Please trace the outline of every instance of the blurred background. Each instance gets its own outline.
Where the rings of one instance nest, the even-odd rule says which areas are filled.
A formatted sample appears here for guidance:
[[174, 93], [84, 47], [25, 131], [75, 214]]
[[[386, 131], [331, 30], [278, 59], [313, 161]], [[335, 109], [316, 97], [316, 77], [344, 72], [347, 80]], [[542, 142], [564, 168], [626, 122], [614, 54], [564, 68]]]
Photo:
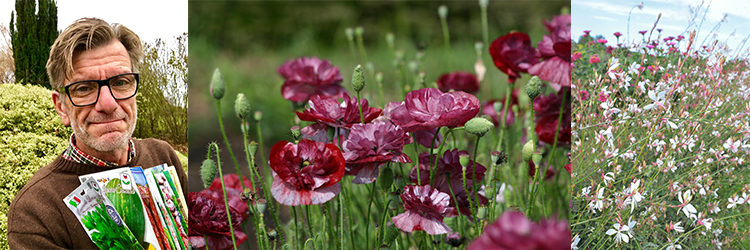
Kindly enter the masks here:
[[[282, 1], [189, 1], [189, 53], [191, 57], [189, 83], [190, 106], [189, 111], [189, 136], [190, 172], [189, 191], [203, 190], [199, 174], [199, 166], [205, 158], [208, 142], [217, 141], [221, 148], [224, 174], [236, 172], [219, 130], [216, 101], [209, 94], [209, 85], [214, 69], [219, 67], [224, 77], [227, 91], [221, 103], [224, 127], [244, 175], [248, 174], [239, 119], [234, 114], [234, 101], [238, 93], [244, 93], [252, 105], [252, 110], [263, 112], [261, 126], [265, 157], [257, 155], [258, 159], [266, 159], [272, 145], [281, 140], [292, 140], [289, 131], [296, 117], [291, 102], [281, 98], [281, 87], [284, 81], [276, 69], [286, 61], [300, 57], [316, 57], [330, 60], [333, 66], [338, 66], [344, 79], [341, 85], [353, 93], [350, 80], [354, 67], [358, 64], [366, 65], [358, 48], [350, 49], [345, 29], [360, 26], [364, 29], [363, 43], [370, 66], [366, 68], [367, 86], [362, 93], [372, 106], [382, 108], [387, 101], [404, 101], [396, 87], [406, 85], [394, 69], [394, 52], [386, 42], [386, 34], [392, 32], [395, 38], [394, 50], [403, 50], [406, 65], [415, 60], [419, 50], [424, 51], [424, 58], [418, 69], [426, 72], [425, 81], [429, 86], [443, 74], [454, 71], [465, 71], [473, 73], [477, 57], [474, 44], [483, 40], [481, 10], [478, 1], [308, 1], [302, 2]], [[542, 20], [548, 20], [562, 11], [569, 12], [570, 1], [490, 1], [487, 14], [489, 42], [514, 30], [528, 32], [535, 47], [545, 33]], [[487, 52], [489, 46], [484, 44], [482, 59], [488, 72], [478, 96], [481, 101], [504, 97], [507, 76], [498, 71]], [[450, 34], [450, 52], [445, 49], [438, 7], [444, 3], [448, 8], [447, 22]], [[383, 72], [385, 101], [380, 99], [373, 72]], [[255, 130], [256, 122], [250, 121], [250, 140], [258, 141]], [[526, 83], [528, 76], [524, 76], [518, 83]]]

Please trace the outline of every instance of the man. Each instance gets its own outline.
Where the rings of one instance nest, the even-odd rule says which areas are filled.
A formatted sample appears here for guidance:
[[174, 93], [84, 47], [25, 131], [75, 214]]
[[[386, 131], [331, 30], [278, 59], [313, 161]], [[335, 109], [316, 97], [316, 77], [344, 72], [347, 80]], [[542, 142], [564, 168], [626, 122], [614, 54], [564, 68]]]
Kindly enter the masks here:
[[121, 167], [140, 167], [149, 168], [163, 163], [176, 166], [181, 184], [186, 185], [187, 179], [178, 158], [169, 144], [155, 139], [135, 140], [131, 138], [137, 120], [136, 93], [140, 81], [136, 65], [143, 55], [143, 46], [138, 36], [123, 25], [115, 24], [111, 25], [101, 19], [84, 18], [77, 21], [60, 34], [51, 48], [50, 57], [46, 65], [49, 78], [54, 89], [52, 99], [63, 124], [72, 126], [73, 131], [68, 148], [51, 163], [37, 171], [15, 197], [8, 211], [8, 237], [10, 249], [51, 249], [56, 248], [79, 249], [97, 249], [73, 213], [63, 204], [63, 198], [80, 185], [78, 176]]

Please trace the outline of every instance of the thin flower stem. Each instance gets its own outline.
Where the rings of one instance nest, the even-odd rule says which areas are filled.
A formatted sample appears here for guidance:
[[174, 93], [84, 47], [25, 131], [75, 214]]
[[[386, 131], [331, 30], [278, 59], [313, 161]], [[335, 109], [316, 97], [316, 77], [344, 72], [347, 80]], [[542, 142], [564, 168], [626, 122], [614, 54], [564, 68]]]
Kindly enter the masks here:
[[360, 97], [360, 93], [358, 90], [357, 95], [357, 102], [359, 110], [360, 117], [361, 119], [361, 123], [365, 124], [364, 120], [362, 108], [362, 101]]
[[294, 218], [295, 234], [295, 238], [297, 238], [298, 242], [297, 244], [300, 245], [302, 244], [302, 236], [299, 231], [298, 219], [297, 217], [296, 206], [292, 206], [293, 218]]
[[[456, 207], [455, 207], [458, 214], [460, 215], [460, 209], [457, 201], [458, 201], [452, 188], [451, 182], [450, 181], [448, 182], [449, 190], [454, 201], [456, 201]], [[465, 228], [461, 226], [461, 220], [457, 218], [458, 219], [454, 220], [458, 225], [458, 227], [457, 228], [461, 230], [461, 235], [466, 235]], [[448, 176], [449, 181], [450, 180], [450, 176]]]
[[[229, 142], [223, 125], [222, 118], [221, 108], [221, 104], [220, 100], [216, 100], [217, 106], [217, 112], [221, 133], [225, 142], [227, 148], [236, 167], [237, 173], [239, 177], [239, 179], [242, 180], [242, 173], [241, 173], [239, 165], [234, 154]], [[244, 182], [240, 181], [241, 186], [244, 191], [244, 187], [245, 189]], [[217, 156], [217, 162], [221, 160]]]
[[[248, 168], [250, 169], [250, 179], [251, 183], [255, 184], [255, 178], [253, 168], [254, 170], [254, 165], [253, 161], [251, 161], [248, 147], [248, 143], [247, 132], [244, 128], [244, 123], [245, 123], [244, 119], [241, 119], [241, 123], [243, 127], [242, 132], [243, 133], [244, 149], [248, 164]], [[257, 209], [253, 204], [253, 199], [248, 199], [246, 203], [250, 209], [253, 215], [253, 220], [260, 223], [264, 224], [265, 221], [257, 219], [259, 215]], [[252, 224], [255, 226], [255, 230], [256, 234], [260, 242], [261, 236], [262, 238], [261, 232], [258, 227], [255, 223]], [[251, 246], [249, 242], [250, 241], [246, 241], [249, 249]], [[241, 178], [239, 182], [243, 182]], [[261, 225], [261, 229], [265, 226]], [[261, 183], [262, 185], [262, 180]], [[244, 193], [244, 188], [243, 191]]]
[[214, 149], [216, 154], [217, 162], [217, 166], [219, 173], [223, 193], [224, 203], [226, 210], [228, 222], [230, 228], [231, 236], [233, 244], [234, 249], [237, 249], [236, 244], [234, 233], [233, 225], [229, 208], [229, 203], [226, 201], [228, 200], [226, 192], [226, 187], [223, 179], [223, 175], [221, 165], [219, 150], [218, 146], [215, 142], [210, 144]]
[[365, 226], [366, 244], [365, 243], [366, 248], [369, 248], [369, 238], [370, 240], [369, 229], [371, 212], [372, 202], [373, 204], [374, 195], [376, 187], [376, 182], [371, 183], [370, 197], [369, 202], [367, 208], [367, 218], [365, 222]]
[[[467, 197], [469, 201], [470, 205], [470, 211], [472, 211], [472, 218], [476, 226], [479, 224], [476, 217], [476, 213], [472, 210], [474, 210], [473, 202], [470, 195], [469, 189], [467, 188], [466, 173], [467, 168], [463, 166], [462, 171], [462, 177], [464, 190], [467, 192]], [[459, 218], [461, 214], [459, 210], [458, 212]]]
[[208, 247], [207, 236], [204, 235], [204, 239], [206, 250], [210, 250]]
[[[413, 147], [414, 145], [415, 156], [418, 160], [419, 153], [418, 151], [417, 140], [416, 136], [412, 133], [412, 135], [414, 138]], [[419, 167], [417, 167], [417, 185], [421, 186], [421, 180], [420, 171]], [[433, 138], [433, 145], [430, 149], [430, 164], [432, 161], [432, 147], [434, 147], [434, 136]], [[406, 183], [406, 177], [407, 176], [403, 175], [403, 167], [402, 170], [402, 176], [404, 179], [404, 183]]]
[[[441, 18], [441, 23], [443, 35], [444, 40], [445, 52], [447, 56], [450, 56], [450, 38], [449, 29], [447, 23], [447, 18]], [[452, 61], [454, 61], [449, 59], [445, 61], [448, 61], [449, 71], [452, 71]]]
[[[505, 131], [509, 128], [506, 125], [506, 121], [509, 108], [509, 101], [511, 94], [512, 91], [511, 84], [507, 84], [506, 93], [506, 97], [505, 102], [503, 108], [503, 113], [499, 115], [501, 115], [501, 121], [500, 125], [502, 128], [499, 133], [500, 133], [497, 144], [495, 150], [500, 151], [503, 144], [504, 139], [504, 135]], [[505, 148], [505, 152], [508, 152], [507, 148]], [[533, 109], [533, 104], [532, 106], [532, 111]]]
[[310, 219], [312, 215], [310, 214], [309, 205], [305, 205], [305, 209], [307, 225], [308, 226], [309, 236], [312, 238], [314, 234], [313, 233], [311, 221], [311, 219]]
[[358, 47], [360, 51], [360, 53], [362, 57], [362, 64], [366, 64], [368, 61], [368, 57], [365, 49], [363, 43], [363, 38], [361, 34], [357, 34], [356, 37]]
[[[454, 131], [452, 130], [454, 129], [449, 129], [445, 136], [443, 141], [441, 143], [440, 147], [438, 148], [437, 155], [435, 158], [434, 162], [430, 171], [430, 187], [434, 186], [434, 178], [436, 170], [436, 166], [439, 158], [439, 156], [442, 151], [444, 145], [447, 140], [445, 138]], [[433, 154], [432, 153], [432, 148], [431, 151], [430, 158], [432, 159]]]
[[[474, 185], [476, 185], [476, 176], [477, 172], [476, 167], [476, 161], [479, 144], [481, 137], [477, 136], [477, 140], [476, 140], [473, 160], [472, 185], [470, 191], [474, 191]], [[478, 234], [481, 234], [481, 231], [479, 227], [479, 222], [477, 219], [478, 208], [479, 206], [478, 192], [474, 192], [474, 198], [477, 202], [477, 206], [475, 207], [472, 206], [472, 214], [474, 215], [475, 219], [475, 225], [476, 225]], [[470, 194], [471, 193], [467, 192], [467, 195], [470, 201], [470, 206], [471, 204], [471, 199]]]

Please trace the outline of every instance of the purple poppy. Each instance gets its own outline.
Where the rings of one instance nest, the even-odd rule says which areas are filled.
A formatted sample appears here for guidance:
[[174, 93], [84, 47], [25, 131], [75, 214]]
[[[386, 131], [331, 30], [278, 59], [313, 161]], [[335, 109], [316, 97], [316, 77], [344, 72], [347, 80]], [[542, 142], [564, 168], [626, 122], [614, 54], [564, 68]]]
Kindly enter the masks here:
[[569, 225], [566, 221], [557, 221], [553, 219], [548, 220], [542, 219], [538, 224], [531, 221], [521, 212], [517, 211], [505, 211], [497, 221], [485, 228], [483, 234], [469, 245], [467, 249], [472, 250], [499, 249], [524, 249], [547, 250], [566, 250], [570, 249], [570, 241], [571, 233]]
[[[558, 133], [558, 145], [569, 145], [571, 138], [571, 129], [570, 125], [571, 121], [571, 105], [569, 88], [563, 88], [557, 93], [559, 94], [551, 93], [546, 96], [543, 95], [536, 98], [534, 102], [535, 119], [536, 125], [535, 131], [540, 141], [550, 144], [554, 143], [555, 136], [558, 125], [558, 123], [561, 105], [565, 105], [564, 111]], [[566, 95], [566, 102], [562, 104], [562, 95]]]
[[480, 87], [480, 83], [475, 75], [471, 73], [465, 72], [451, 72], [453, 73], [444, 74], [437, 80], [437, 84], [440, 90], [444, 92], [448, 92], [451, 90], [468, 92], [469, 93], [475, 93], [479, 91]]
[[288, 61], [278, 68], [278, 72], [285, 80], [281, 90], [282, 96], [286, 99], [295, 102], [306, 102], [312, 97], [318, 95], [334, 98], [342, 98], [343, 94], [347, 92], [345, 88], [340, 85], [344, 78], [337, 67], [331, 65], [330, 61], [326, 60], [321, 60], [315, 57], [309, 58], [303, 57]]
[[404, 205], [405, 212], [396, 216], [392, 217], [392, 221], [395, 226], [400, 229], [407, 232], [420, 231], [424, 231], [429, 234], [436, 235], [448, 233], [452, 231], [443, 221], [444, 217], [454, 213], [454, 208], [449, 206], [450, 195], [433, 188], [428, 185], [422, 186], [408, 185], [404, 187], [404, 192], [400, 195]]
[[425, 147], [430, 148], [438, 148], [441, 143], [442, 143], [443, 137], [442, 133], [437, 133], [437, 139], [435, 139], [435, 134], [438, 130], [438, 128], [431, 128], [433, 129], [419, 130], [412, 133], [417, 143]]
[[247, 240], [247, 235], [242, 232], [241, 224], [243, 216], [235, 209], [230, 205], [228, 209], [232, 219], [232, 226], [235, 232], [230, 232], [230, 227], [227, 218], [227, 210], [222, 201], [204, 193], [191, 192], [188, 196], [188, 209], [189, 213], [188, 220], [188, 238], [190, 243], [194, 248], [201, 249], [205, 248], [225, 250], [235, 248], [232, 242], [232, 233], [234, 234], [235, 240], [237, 245]]
[[[451, 198], [450, 207], [456, 207], [456, 201], [461, 213], [470, 216], [471, 214], [469, 196], [470, 194], [475, 206], [476, 204], [485, 204], [489, 201], [485, 197], [477, 193], [475, 197], [476, 190], [470, 190], [467, 192], [463, 185], [462, 167], [459, 161], [459, 155], [469, 153], [466, 151], [458, 151], [458, 149], [454, 149], [445, 152], [443, 156], [437, 159], [437, 164], [435, 172], [435, 178], [434, 187], [440, 191], [451, 194], [451, 189], [456, 196], [457, 201]], [[430, 170], [435, 160], [434, 155], [431, 162], [429, 153], [423, 153], [419, 155], [419, 164], [412, 168], [410, 175], [411, 180], [415, 183], [420, 183], [425, 185], [430, 183]], [[474, 161], [469, 160], [468, 166], [466, 170], [466, 186], [471, 189], [475, 180], [480, 184], [483, 179], [487, 168], [477, 162], [476, 167], [476, 173], [474, 170]], [[416, 174], [419, 170], [419, 176]]]
[[270, 192], [279, 203], [289, 206], [322, 204], [334, 198], [340, 191], [340, 181], [344, 174], [345, 168], [345, 162], [340, 150], [335, 145], [309, 140], [302, 140], [297, 144], [281, 140], [272, 147], [270, 155], [270, 167], [274, 172], [274, 178]]
[[508, 75], [508, 80], [511, 84], [515, 82], [516, 78], [520, 78], [520, 73], [527, 73], [530, 67], [537, 63], [538, 57], [536, 50], [531, 44], [528, 34], [517, 32], [511, 32], [506, 35], [498, 38], [492, 42], [489, 48], [489, 52], [497, 68]]
[[[250, 213], [247, 203], [241, 199], [243, 191], [239, 176], [236, 174], [228, 174], [223, 177], [226, 188], [227, 200], [230, 206], [234, 208], [243, 215], [243, 221]], [[217, 176], [208, 189], [205, 189], [200, 192], [211, 196], [219, 200], [223, 200], [223, 193], [221, 181]], [[252, 190], [253, 186], [249, 179], [247, 177], [243, 177], [244, 186]]]
[[400, 126], [407, 132], [412, 132], [437, 128], [445, 126], [452, 128], [463, 126], [469, 120], [478, 114], [480, 106], [479, 100], [474, 96], [465, 92], [457, 91], [446, 93], [434, 88], [424, 88], [409, 92], [406, 96], [404, 102], [398, 103], [391, 102], [385, 107], [384, 114], [393, 123]]
[[[344, 101], [340, 103], [335, 99], [318, 96], [314, 96], [308, 101], [310, 108], [296, 113], [300, 120], [317, 122], [325, 124], [332, 127], [343, 128], [350, 128], [353, 124], [362, 122], [359, 111], [359, 107], [357, 102], [357, 98], [351, 97], [346, 93], [344, 93]], [[363, 115], [364, 119], [364, 123], [368, 123], [380, 115], [382, 111], [380, 108], [369, 107], [367, 99], [361, 101]]]
[[558, 91], [563, 87], [570, 87], [571, 55], [571, 40], [570, 25], [565, 26], [559, 26], [552, 30], [549, 35], [544, 35], [543, 40], [538, 43], [537, 46], [539, 53], [544, 60], [529, 68], [527, 73], [537, 76], [542, 80], [549, 81], [552, 88]]
[[327, 143], [330, 142], [330, 138], [328, 136], [327, 132], [328, 128], [325, 124], [319, 123], [315, 123], [302, 129], [301, 130], [301, 139], [307, 139], [315, 141]]
[[403, 146], [411, 142], [411, 137], [399, 127], [389, 122], [376, 122], [378, 123], [360, 124], [352, 125], [348, 140], [343, 142], [343, 155], [346, 161], [346, 174], [356, 175], [352, 183], [362, 184], [374, 182], [378, 175], [378, 167], [387, 162], [408, 163], [412, 161], [407, 155], [402, 153]]

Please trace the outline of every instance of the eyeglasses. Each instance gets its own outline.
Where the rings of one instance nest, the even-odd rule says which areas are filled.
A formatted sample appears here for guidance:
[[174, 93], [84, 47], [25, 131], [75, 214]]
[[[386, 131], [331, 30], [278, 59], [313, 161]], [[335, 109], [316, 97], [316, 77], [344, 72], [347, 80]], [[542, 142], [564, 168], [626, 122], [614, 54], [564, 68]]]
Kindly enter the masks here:
[[81, 107], [92, 105], [98, 102], [102, 86], [108, 86], [111, 93], [115, 100], [121, 100], [128, 99], [134, 96], [137, 92], [139, 80], [139, 73], [125, 73], [103, 80], [88, 80], [75, 82], [58, 89], [59, 92], [64, 92], [68, 95], [69, 99], [74, 106]]

